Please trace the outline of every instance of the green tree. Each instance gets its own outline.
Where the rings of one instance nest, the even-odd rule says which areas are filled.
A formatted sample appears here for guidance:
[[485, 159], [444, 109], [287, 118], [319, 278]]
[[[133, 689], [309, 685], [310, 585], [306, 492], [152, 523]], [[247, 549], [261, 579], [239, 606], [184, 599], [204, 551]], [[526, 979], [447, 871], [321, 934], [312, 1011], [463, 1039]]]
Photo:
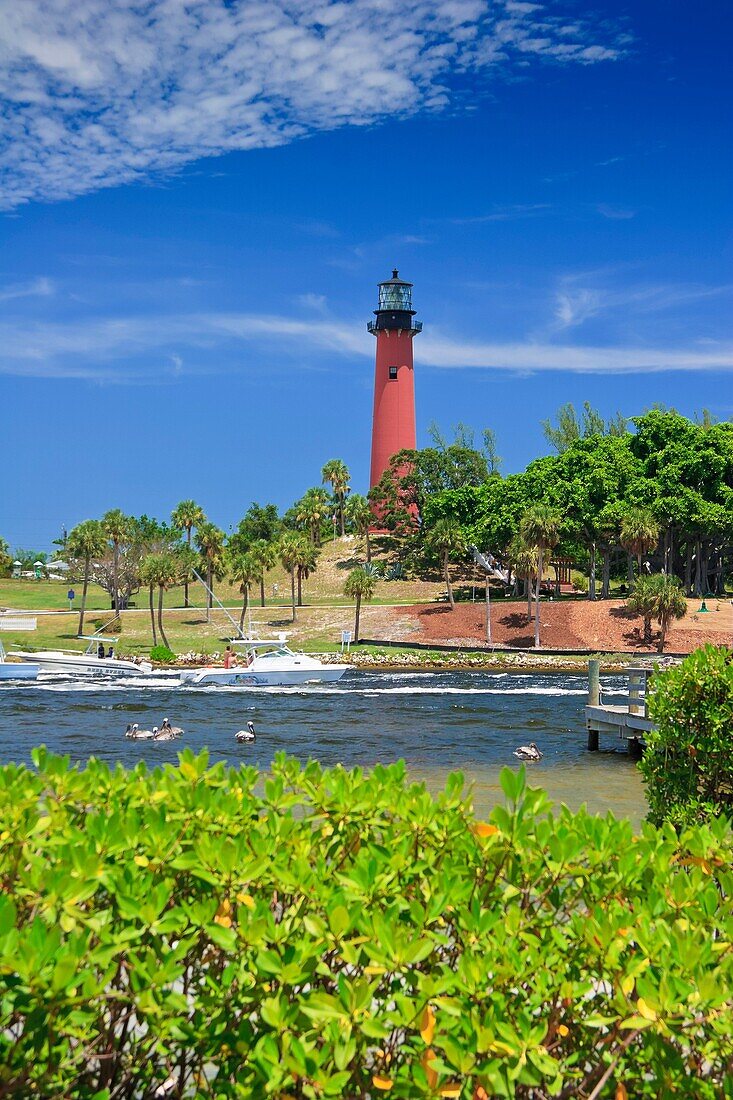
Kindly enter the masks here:
[[517, 576], [524, 581], [527, 603], [527, 620], [531, 623], [532, 615], [531, 603], [532, 595], [532, 584], [537, 574], [538, 552], [536, 546], [527, 546], [517, 534], [509, 546], [507, 556], [508, 562]]
[[483, 453], [486, 459], [489, 476], [499, 475], [502, 463], [502, 459], [497, 452], [497, 444], [496, 435], [493, 429], [485, 429], [482, 434], [483, 444]]
[[264, 569], [262, 560], [253, 553], [230, 552], [227, 556], [231, 582], [239, 584], [239, 590], [243, 598], [239, 624], [240, 631], [243, 631], [249, 602], [249, 586], [254, 583], [258, 583], [262, 578]]
[[9, 544], [2, 538], [0, 538], [0, 576], [4, 577], [11, 574], [13, 561], [9, 551]]
[[440, 555], [443, 574], [447, 589], [448, 598], [451, 610], [455, 610], [455, 603], [452, 586], [449, 567], [451, 560], [466, 554], [467, 547], [465, 535], [460, 525], [456, 521], [446, 517], [439, 520], [427, 535], [427, 544]]
[[626, 433], [626, 419], [618, 412], [607, 425], [599, 412], [586, 401], [583, 406], [580, 418], [572, 402], [561, 406], [556, 415], [557, 424], [553, 425], [552, 421], [548, 419], [542, 422], [543, 431], [547, 441], [561, 454], [580, 439], [606, 435], [618, 436]]
[[660, 654], [664, 651], [667, 632], [672, 621], [683, 618], [687, 612], [687, 604], [679, 580], [668, 575], [664, 574], [660, 576], [657, 597], [656, 615], [660, 628], [658, 647]]
[[127, 540], [131, 535], [132, 529], [132, 522], [130, 517], [125, 515], [119, 508], [108, 511], [102, 518], [101, 523], [105, 536], [112, 542], [113, 554], [113, 604], [116, 618], [119, 617], [120, 605], [119, 570], [120, 544]]
[[297, 580], [297, 600], [298, 606], [302, 606], [303, 602], [302, 591], [303, 582], [308, 579], [311, 573], [315, 570], [319, 553], [318, 548], [314, 546], [305, 538], [300, 539], [299, 553], [296, 570]]
[[77, 634], [82, 635], [83, 631], [89, 581], [92, 561], [96, 558], [103, 556], [107, 549], [107, 537], [101, 523], [96, 520], [86, 520], [74, 527], [68, 535], [66, 550], [69, 556], [78, 559], [83, 562], [83, 584], [82, 597]]
[[733, 650], [706, 644], [695, 651], [677, 667], [655, 673], [650, 682], [648, 707], [654, 726], [646, 735], [646, 748], [639, 766], [645, 781], [650, 820], [657, 825], [668, 820], [677, 826], [696, 825], [720, 815], [733, 819], [733, 755], [730, 749], [730, 732], [733, 727]]
[[153, 614], [152, 591], [155, 586], [158, 590], [157, 619], [158, 628], [162, 642], [168, 649], [172, 649], [166, 635], [163, 618], [164, 596], [166, 590], [180, 583], [183, 563], [174, 550], [168, 549], [146, 555], [141, 567], [141, 575], [149, 588], [151, 621], [153, 636], [153, 645], [157, 644]]
[[269, 543], [274, 543], [280, 534], [281, 522], [277, 508], [273, 503], [262, 506], [257, 503], [253, 502], [238, 525], [237, 530], [230, 539], [230, 543], [236, 540], [238, 551], [247, 552], [254, 542], [263, 541]]
[[315, 487], [308, 490], [296, 505], [296, 516], [298, 524], [305, 528], [308, 532], [312, 543], [316, 546], [320, 545], [321, 537], [321, 529], [324, 521], [330, 510], [328, 493], [321, 487]]
[[362, 601], [371, 601], [375, 592], [378, 578], [374, 570], [360, 566], [353, 569], [346, 578], [344, 592], [347, 597], [355, 601], [355, 618], [354, 641], [359, 642], [360, 618]]
[[278, 556], [283, 567], [290, 576], [291, 588], [292, 621], [296, 622], [296, 572], [303, 555], [303, 538], [298, 533], [287, 531], [281, 537], [278, 544]]
[[559, 536], [560, 517], [551, 508], [543, 504], [537, 504], [526, 512], [521, 522], [520, 533], [526, 546], [537, 548], [537, 570], [535, 604], [535, 647], [540, 648], [540, 598], [543, 573], [545, 552], [557, 544]]
[[[185, 500], [178, 504], [172, 513], [172, 522], [175, 528], [185, 533], [187, 546], [191, 548], [192, 529], [205, 522], [206, 518], [203, 510], [194, 500]], [[189, 580], [187, 576], [184, 582], [184, 607], [189, 608]]]
[[278, 559], [277, 547], [275, 543], [264, 539], [257, 539], [250, 546], [248, 552], [259, 565], [259, 578], [261, 606], [266, 607], [265, 590], [265, 574], [274, 567]]
[[322, 479], [324, 483], [330, 483], [337, 502], [341, 537], [345, 535], [345, 525], [344, 506], [346, 497], [349, 491], [350, 473], [345, 463], [339, 459], [332, 459], [323, 466], [322, 473]]
[[363, 535], [365, 539], [366, 562], [371, 562], [370, 528], [374, 522], [374, 515], [367, 498], [360, 494], [354, 493], [347, 499], [345, 511], [349, 522], [358, 534]]
[[658, 542], [660, 530], [659, 525], [651, 512], [642, 508], [632, 508], [624, 516], [621, 522], [620, 535], [621, 544], [628, 553], [636, 556], [637, 566], [637, 577], [641, 576], [642, 561], [643, 555], [655, 548]]
[[659, 575], [641, 575], [626, 602], [629, 609], [643, 618], [643, 640], [645, 644], [650, 645], [652, 641], [652, 620], [655, 616], [657, 611], [658, 589]]
[[211, 622], [211, 614], [213, 599], [213, 591], [214, 579], [216, 575], [221, 575], [224, 563], [224, 549], [225, 537], [224, 532], [210, 522], [206, 521], [198, 525], [196, 535], [196, 542], [205, 564], [207, 580], [207, 622]]
[[140, 568], [140, 579], [142, 584], [148, 588], [149, 611], [153, 646], [157, 646], [157, 637], [155, 617], [154, 594], [158, 580], [160, 555], [156, 553], [149, 553], [142, 561]]

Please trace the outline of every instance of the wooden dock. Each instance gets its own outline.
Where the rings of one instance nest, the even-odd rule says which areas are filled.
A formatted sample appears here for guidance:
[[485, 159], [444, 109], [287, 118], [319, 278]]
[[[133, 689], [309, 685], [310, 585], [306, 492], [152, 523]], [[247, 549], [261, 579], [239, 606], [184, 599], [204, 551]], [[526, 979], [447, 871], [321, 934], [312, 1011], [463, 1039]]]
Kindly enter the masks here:
[[599, 661], [592, 659], [589, 663], [589, 691], [585, 714], [589, 751], [599, 751], [601, 735], [625, 742], [629, 752], [633, 755], [641, 755], [644, 737], [653, 727], [653, 723], [648, 716], [646, 696], [648, 678], [652, 670], [642, 667], [628, 668], [628, 690], [622, 701], [614, 692], [613, 702], [606, 702], [600, 685], [599, 670]]

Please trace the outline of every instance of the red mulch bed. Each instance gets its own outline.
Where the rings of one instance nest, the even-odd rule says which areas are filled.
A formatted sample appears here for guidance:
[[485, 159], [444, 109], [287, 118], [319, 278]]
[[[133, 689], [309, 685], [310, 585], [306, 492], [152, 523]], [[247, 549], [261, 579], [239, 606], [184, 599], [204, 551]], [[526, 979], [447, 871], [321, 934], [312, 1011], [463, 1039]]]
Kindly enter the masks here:
[[[628, 611], [623, 600], [596, 601], [574, 601], [541, 602], [541, 646], [552, 649], [586, 649], [612, 652], [648, 650], [642, 641], [642, 620]], [[415, 617], [416, 630], [412, 641], [463, 644], [473, 641], [485, 642], [485, 611], [483, 602], [472, 603], [458, 603], [453, 613], [447, 603], [394, 609], [394, 616], [403, 620], [411, 614]], [[670, 652], [689, 652], [708, 641], [718, 644], [730, 644], [733, 640], [733, 607], [728, 600], [709, 599], [710, 614], [698, 614], [699, 600], [688, 600], [688, 616], [670, 628], [665, 649]], [[534, 646], [534, 621], [528, 623], [526, 601], [494, 599], [492, 603], [492, 639], [495, 644], [524, 648]], [[658, 637], [654, 623], [653, 649]]]

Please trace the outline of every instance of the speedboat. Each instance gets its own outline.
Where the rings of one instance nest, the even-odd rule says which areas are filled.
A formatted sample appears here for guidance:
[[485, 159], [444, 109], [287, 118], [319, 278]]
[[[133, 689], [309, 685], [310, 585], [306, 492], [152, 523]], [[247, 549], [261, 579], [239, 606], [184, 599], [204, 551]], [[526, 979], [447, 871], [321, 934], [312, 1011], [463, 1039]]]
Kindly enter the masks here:
[[256, 639], [233, 639], [231, 644], [245, 648], [247, 663], [228, 668], [209, 666], [181, 673], [180, 683], [190, 685], [220, 685], [250, 687], [288, 686], [312, 683], [329, 683], [338, 681], [353, 665], [326, 665], [314, 657], [301, 653], [293, 652], [285, 643], [285, 635], [279, 635], [277, 639], [264, 640]]
[[72, 675], [111, 677], [147, 675], [153, 672], [153, 666], [147, 662], [138, 663], [113, 656], [99, 656], [97, 650], [101, 643], [116, 643], [117, 638], [95, 635], [91, 636], [79, 636], [90, 643], [84, 653], [71, 650], [12, 651], [12, 655], [22, 662], [34, 665], [43, 672], [50, 672]]
[[0, 680], [35, 680], [39, 673], [40, 669], [38, 664], [32, 664], [18, 661], [14, 662], [7, 661], [7, 656], [1, 640], [0, 642]]

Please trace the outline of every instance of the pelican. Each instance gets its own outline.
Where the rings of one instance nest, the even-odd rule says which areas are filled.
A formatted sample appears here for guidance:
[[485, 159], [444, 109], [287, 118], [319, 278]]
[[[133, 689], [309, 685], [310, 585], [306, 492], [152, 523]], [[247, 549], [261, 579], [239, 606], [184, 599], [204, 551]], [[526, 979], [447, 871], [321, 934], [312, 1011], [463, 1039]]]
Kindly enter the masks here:
[[521, 760], [532, 762], [539, 762], [544, 755], [535, 742], [530, 742], [530, 745], [521, 746], [514, 751], [514, 755]]
[[180, 737], [184, 732], [183, 728], [175, 726], [171, 726], [169, 718], [165, 717], [162, 723], [160, 733], [162, 734], [164, 731], [168, 734], [172, 734], [173, 737]]
[[240, 730], [235, 735], [235, 740], [239, 743], [252, 742], [256, 741], [256, 734], [254, 725], [250, 720], [247, 724], [247, 729]]
[[158, 728], [154, 726], [153, 730], [140, 730], [138, 724], [136, 723], [129, 727], [128, 725], [128, 731], [126, 731], [125, 736], [130, 739], [143, 740], [153, 739]]
[[173, 741], [177, 736], [169, 725], [168, 727], [161, 727], [159, 730], [158, 727], [154, 727], [154, 732], [153, 739], [159, 741]]

